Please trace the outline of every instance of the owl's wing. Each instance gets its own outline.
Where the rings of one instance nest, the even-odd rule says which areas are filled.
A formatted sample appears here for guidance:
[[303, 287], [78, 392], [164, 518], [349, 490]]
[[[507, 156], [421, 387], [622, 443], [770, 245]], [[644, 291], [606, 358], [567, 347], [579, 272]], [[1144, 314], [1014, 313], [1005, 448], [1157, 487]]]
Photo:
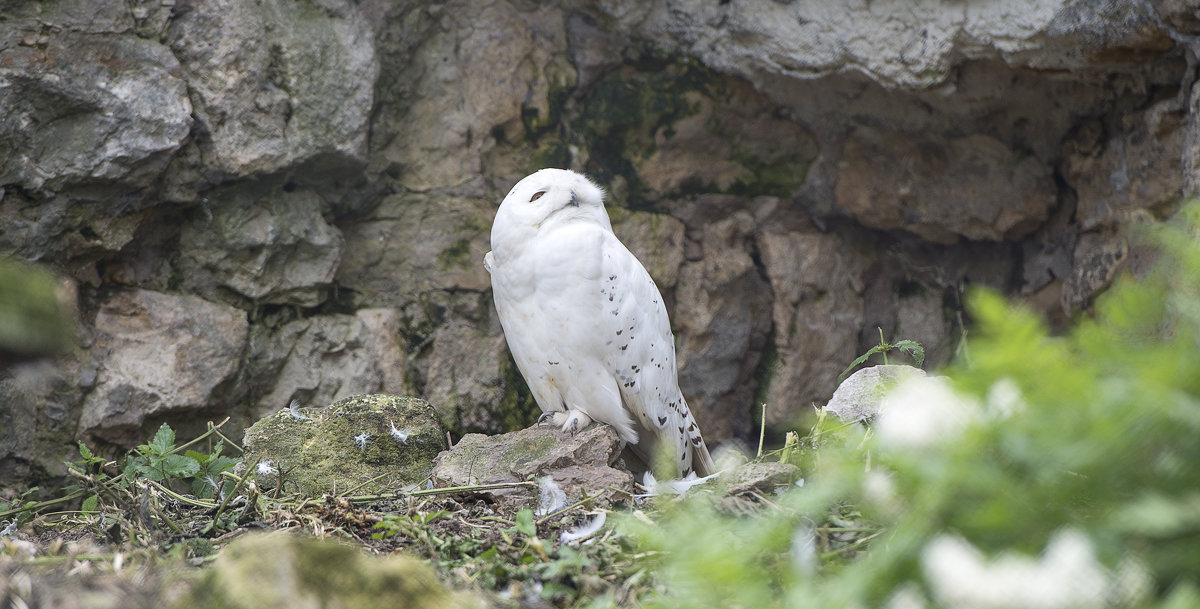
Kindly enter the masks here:
[[625, 407], [642, 428], [653, 433], [656, 438], [643, 438], [639, 443], [641, 456], [651, 464], [656, 449], [652, 440], [665, 444], [679, 464], [680, 472], [692, 471], [693, 453], [698, 453], [708, 469], [712, 462], [694, 419], [678, 387], [673, 335], [663, 298], [652, 278], [642, 265], [613, 235], [603, 246], [601, 289], [603, 311], [599, 325], [608, 345], [606, 363], [619, 385]]

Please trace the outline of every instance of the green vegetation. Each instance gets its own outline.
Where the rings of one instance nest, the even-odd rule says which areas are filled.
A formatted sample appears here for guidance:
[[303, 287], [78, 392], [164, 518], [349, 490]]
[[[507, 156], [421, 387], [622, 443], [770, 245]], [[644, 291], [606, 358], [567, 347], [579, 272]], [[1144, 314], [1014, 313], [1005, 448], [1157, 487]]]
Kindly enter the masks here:
[[894, 343], [889, 343], [884, 340], [883, 331], [879, 328], [880, 342], [858, 357], [838, 376], [837, 381], [838, 385], [856, 368], [867, 361], [872, 355], [880, 354], [885, 365], [889, 364], [887, 352], [894, 350], [906, 353], [913, 359], [915, 366], [919, 368], [923, 366], [925, 355], [924, 348], [917, 342], [905, 339], [899, 340]]

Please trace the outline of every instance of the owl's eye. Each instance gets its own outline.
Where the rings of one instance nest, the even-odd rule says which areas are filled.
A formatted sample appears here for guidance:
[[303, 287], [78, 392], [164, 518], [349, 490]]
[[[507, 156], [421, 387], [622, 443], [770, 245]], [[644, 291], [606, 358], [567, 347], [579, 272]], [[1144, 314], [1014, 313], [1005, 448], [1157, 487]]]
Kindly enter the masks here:
[[538, 191], [540, 192], [537, 192], [530, 198], [530, 202], [533, 202], [537, 200], [542, 197], [545, 193], [545, 191]]

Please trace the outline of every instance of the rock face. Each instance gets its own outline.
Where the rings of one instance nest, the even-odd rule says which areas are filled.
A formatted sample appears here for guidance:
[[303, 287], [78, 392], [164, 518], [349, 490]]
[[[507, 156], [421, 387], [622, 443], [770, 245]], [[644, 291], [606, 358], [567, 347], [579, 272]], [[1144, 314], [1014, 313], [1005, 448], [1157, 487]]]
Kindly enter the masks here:
[[50, 266], [78, 303], [77, 349], [0, 370], [0, 396], [15, 407], [0, 415], [29, 431], [0, 433], [0, 472], [53, 474], [75, 438], [129, 448], [166, 420], [183, 433], [229, 415], [233, 432], [297, 399], [312, 405], [373, 391], [424, 396], [454, 434], [520, 429], [538, 414], [507, 352], [482, 264], [495, 208], [513, 183], [533, 170], [554, 165], [587, 172], [606, 188], [615, 230], [648, 267], [663, 293], [677, 334], [682, 389], [711, 444], [754, 436], [759, 402], [780, 432], [801, 412], [831, 397], [836, 374], [883, 335], [924, 343], [931, 367], [948, 361], [961, 337], [964, 286], [984, 285], [1024, 300], [1058, 324], [1086, 311], [1114, 277], [1145, 257], [1123, 230], [1128, 223], [1159, 221], [1200, 190], [1200, 91], [1192, 75], [1200, 17], [1189, 3], [1094, 0], [722, 3], [676, 0], [537, 3], [461, 0], [435, 4], [373, 0], [233, 0], [107, 3], [34, 0], [4, 3], [0, 50], [0, 254]]

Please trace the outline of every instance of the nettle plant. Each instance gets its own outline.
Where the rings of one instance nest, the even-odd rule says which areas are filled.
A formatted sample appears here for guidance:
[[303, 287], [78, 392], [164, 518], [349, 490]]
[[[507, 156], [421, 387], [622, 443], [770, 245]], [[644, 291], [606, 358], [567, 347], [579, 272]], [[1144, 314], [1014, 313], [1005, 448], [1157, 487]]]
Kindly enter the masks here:
[[[207, 499], [219, 496], [222, 490], [227, 493], [234, 484], [231, 480], [221, 481], [221, 472], [232, 470], [240, 460], [222, 455], [224, 447], [223, 440], [218, 440], [212, 450], [206, 454], [192, 449], [178, 455], [175, 443], [175, 432], [167, 424], [163, 424], [149, 443], [140, 445], [128, 455], [123, 471], [129, 480], [143, 478], [159, 482], [179, 480], [189, 483], [192, 494], [201, 499]], [[87, 448], [80, 443], [81, 453]]]

